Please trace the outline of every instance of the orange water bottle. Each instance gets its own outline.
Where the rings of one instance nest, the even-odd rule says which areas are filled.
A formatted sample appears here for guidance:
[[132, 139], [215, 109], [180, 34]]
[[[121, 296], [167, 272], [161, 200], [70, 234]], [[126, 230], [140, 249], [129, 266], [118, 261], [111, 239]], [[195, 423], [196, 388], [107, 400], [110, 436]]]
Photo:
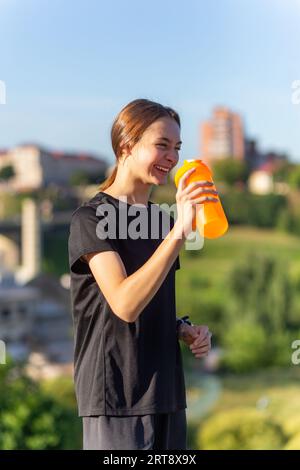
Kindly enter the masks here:
[[[228, 222], [218, 195], [213, 196], [218, 199], [218, 202], [211, 202], [200, 204], [197, 209], [195, 218], [192, 223], [193, 232], [197, 228], [202, 236], [209, 239], [217, 238], [225, 234], [228, 228]], [[195, 167], [197, 169], [188, 177], [187, 184], [200, 180], [213, 182], [211, 170], [209, 168], [201, 159], [190, 159], [184, 161], [183, 165], [178, 169], [175, 175], [174, 180], [176, 187], [178, 187], [179, 179], [183, 176], [185, 172]], [[216, 189], [215, 187], [211, 186], [210, 189]]]

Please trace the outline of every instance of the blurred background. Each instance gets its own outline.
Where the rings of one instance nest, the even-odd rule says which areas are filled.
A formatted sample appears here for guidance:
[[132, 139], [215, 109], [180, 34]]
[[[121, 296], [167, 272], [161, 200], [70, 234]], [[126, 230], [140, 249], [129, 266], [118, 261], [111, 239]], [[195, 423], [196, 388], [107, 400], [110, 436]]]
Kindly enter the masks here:
[[[132, 99], [147, 98], [175, 108], [181, 117], [183, 142], [179, 165], [186, 158], [202, 158], [211, 168], [230, 226], [223, 238], [206, 240], [202, 250], [181, 250], [181, 268], [177, 273], [177, 315], [189, 314], [193, 322], [208, 325], [213, 334], [211, 352], [206, 359], [196, 360], [182, 344], [188, 400], [189, 449], [300, 449], [300, 357], [297, 352], [300, 341], [300, 105], [299, 34], [300, 4], [298, 0], [235, 0], [140, 2], [136, 0], [108, 2], [101, 0], [0, 0], [0, 449], [81, 449], [81, 421], [78, 417], [72, 379], [72, 323], [69, 294], [68, 241], [70, 217], [75, 208], [95, 194], [99, 184], [109, 173], [114, 162], [110, 139], [110, 128], [117, 113]], [[153, 188], [151, 201], [174, 204], [176, 191], [172, 176], [167, 185]]]

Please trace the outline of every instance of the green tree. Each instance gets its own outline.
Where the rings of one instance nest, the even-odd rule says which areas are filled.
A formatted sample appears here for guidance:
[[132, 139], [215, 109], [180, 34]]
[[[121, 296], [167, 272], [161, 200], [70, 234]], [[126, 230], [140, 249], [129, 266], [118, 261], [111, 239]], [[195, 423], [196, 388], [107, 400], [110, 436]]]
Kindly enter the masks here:
[[286, 437], [280, 425], [268, 413], [248, 407], [242, 407], [220, 412], [206, 420], [199, 429], [197, 436], [198, 448], [208, 450], [273, 450], [280, 449], [286, 442]]
[[289, 208], [282, 208], [279, 212], [278, 217], [276, 223], [276, 227], [279, 231], [286, 232], [293, 232], [294, 230], [295, 224], [294, 222], [295, 218]]
[[76, 414], [73, 403], [69, 405], [59, 400], [42, 390], [41, 386], [26, 376], [22, 365], [17, 365], [8, 359], [8, 363], [0, 367], [0, 449], [7, 450], [23, 450], [30, 449], [34, 450], [53, 449], [79, 449], [81, 445], [81, 423]]
[[8, 180], [16, 175], [15, 174], [14, 168], [12, 165], [8, 165], [3, 167], [0, 169], [0, 180]]
[[289, 160], [284, 160], [279, 164], [278, 168], [274, 171], [273, 176], [274, 181], [277, 182], [284, 182], [289, 183], [289, 179], [295, 165], [288, 161]]
[[228, 285], [229, 289], [230, 305], [227, 306], [227, 323], [222, 339], [222, 345], [225, 351], [224, 358], [224, 365], [237, 372], [245, 372], [257, 368], [275, 365], [288, 365], [290, 361], [290, 346], [293, 338], [300, 325], [300, 320], [294, 313], [295, 288], [288, 275], [288, 267], [283, 261], [259, 254], [252, 253], [245, 261], [235, 266], [229, 277]]
[[69, 180], [70, 185], [72, 186], [87, 185], [89, 182], [89, 177], [88, 173], [82, 170], [76, 170], [71, 176]]
[[300, 189], [300, 165], [295, 165], [293, 169], [291, 171], [289, 175], [289, 182], [292, 188], [296, 189]]
[[233, 188], [225, 194], [222, 195], [222, 204], [227, 215], [230, 224], [240, 224], [251, 225], [261, 227], [275, 227], [281, 210], [289, 205], [288, 204], [287, 197], [283, 195], [270, 193], [272, 194], [261, 195], [253, 194], [247, 191], [243, 191], [242, 193], [235, 188]]
[[83, 170], [76, 170], [71, 176], [69, 180], [70, 185], [73, 186], [85, 185], [92, 184], [99, 184], [105, 179], [105, 175], [106, 174], [102, 173], [91, 174]]
[[216, 162], [213, 165], [213, 172], [215, 181], [221, 181], [226, 183], [230, 186], [233, 186], [234, 184], [239, 182], [246, 183], [249, 176], [249, 171], [247, 165], [245, 162], [246, 161], [236, 160], [232, 158], [227, 158]]
[[236, 319], [238, 320], [230, 325], [230, 332], [225, 332], [223, 340], [223, 345], [225, 349], [223, 360], [224, 364], [232, 370], [236, 372], [248, 372], [254, 370], [259, 367], [264, 367], [268, 365], [269, 361], [270, 351], [268, 343], [268, 337], [263, 327], [256, 322], [248, 319]]
[[264, 328], [270, 332], [278, 332], [285, 328], [289, 328], [292, 314], [293, 296], [293, 288], [288, 273], [286, 263], [269, 256], [256, 253], [250, 253], [246, 259], [234, 268], [229, 279], [229, 288], [234, 295], [236, 312], [243, 312], [243, 316], [255, 317]]

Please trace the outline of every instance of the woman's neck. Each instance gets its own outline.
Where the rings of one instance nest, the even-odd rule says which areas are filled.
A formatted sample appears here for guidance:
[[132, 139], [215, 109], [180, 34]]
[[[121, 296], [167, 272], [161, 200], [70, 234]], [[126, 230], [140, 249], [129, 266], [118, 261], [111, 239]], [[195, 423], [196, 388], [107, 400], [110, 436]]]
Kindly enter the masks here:
[[129, 204], [140, 204], [147, 205], [152, 189], [152, 185], [148, 184], [144, 184], [139, 181], [133, 181], [133, 180], [120, 175], [117, 173], [116, 178], [114, 181], [104, 192], [116, 198], [120, 198], [121, 196], [126, 197]]

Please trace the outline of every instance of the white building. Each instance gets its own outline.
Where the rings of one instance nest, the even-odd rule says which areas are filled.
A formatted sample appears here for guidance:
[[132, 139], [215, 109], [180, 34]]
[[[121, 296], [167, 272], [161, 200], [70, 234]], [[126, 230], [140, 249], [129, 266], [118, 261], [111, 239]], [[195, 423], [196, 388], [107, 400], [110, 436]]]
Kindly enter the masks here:
[[248, 185], [249, 189], [252, 193], [261, 195], [268, 194], [274, 192], [273, 169], [272, 164], [264, 163], [257, 170], [253, 171], [249, 177], [248, 181]]
[[44, 187], [50, 184], [64, 185], [68, 185], [71, 176], [79, 170], [93, 176], [99, 174], [99, 177], [105, 174], [107, 167], [106, 161], [87, 154], [59, 152], [50, 151], [35, 144], [24, 144], [16, 147], [7, 151], [0, 151], [0, 169], [11, 164], [16, 175], [10, 181], [10, 185], [13, 189], [18, 191], [27, 190], [32, 190]]

